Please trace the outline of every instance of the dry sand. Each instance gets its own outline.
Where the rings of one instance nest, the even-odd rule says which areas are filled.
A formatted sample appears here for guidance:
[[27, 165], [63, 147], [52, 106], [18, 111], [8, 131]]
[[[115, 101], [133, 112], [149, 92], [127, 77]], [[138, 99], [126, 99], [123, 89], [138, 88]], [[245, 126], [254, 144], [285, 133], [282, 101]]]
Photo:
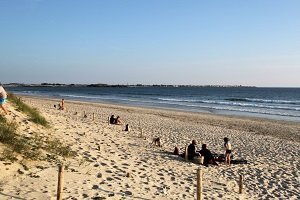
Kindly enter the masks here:
[[[64, 171], [64, 182], [63, 199], [139, 199], [143, 200], [152, 199], [196, 199], [196, 169], [201, 168], [203, 172], [203, 189], [204, 199], [300, 199], [300, 180], [299, 176], [300, 166], [300, 125], [293, 123], [256, 119], [218, 116], [212, 115], [139, 108], [91, 103], [66, 101], [66, 110], [62, 111], [54, 109], [53, 105], [60, 102], [56, 100], [23, 97], [27, 103], [39, 109], [50, 123], [52, 127], [48, 130], [35, 125], [28, 121], [26, 116], [18, 112], [11, 105], [7, 105], [11, 114], [6, 117], [20, 124], [19, 130], [21, 134], [30, 134], [34, 132], [58, 137], [66, 143], [71, 145], [73, 150], [77, 152], [79, 156], [64, 161], [68, 168]], [[21, 164], [8, 164], [0, 161], [1, 172], [0, 179], [0, 199], [56, 199], [57, 175], [58, 168], [56, 163], [41, 162], [40, 163], [27, 161], [26, 165], [31, 166], [29, 170], [24, 170]], [[233, 146], [233, 152], [234, 158], [243, 158], [248, 160], [249, 164], [225, 166], [223, 165], [206, 167], [185, 161], [180, 157], [172, 155], [175, 146], [181, 147], [181, 151], [193, 139], [197, 139], [200, 148], [202, 143], [206, 143], [211, 151], [223, 153], [223, 140], [225, 136], [229, 137]], [[107, 118], [112, 114], [119, 115], [125, 124], [129, 123], [132, 131], [128, 132], [123, 131], [125, 126], [108, 125]], [[244, 194], [238, 194], [238, 179], [240, 174], [244, 175]], [[163, 138], [163, 148], [151, 145], [152, 139], [159, 136]], [[140, 128], [143, 128], [143, 137], [140, 136]], [[88, 118], [82, 118], [85, 111]], [[96, 114], [93, 122], [92, 113]], [[21, 170], [24, 174], [16, 173]]]

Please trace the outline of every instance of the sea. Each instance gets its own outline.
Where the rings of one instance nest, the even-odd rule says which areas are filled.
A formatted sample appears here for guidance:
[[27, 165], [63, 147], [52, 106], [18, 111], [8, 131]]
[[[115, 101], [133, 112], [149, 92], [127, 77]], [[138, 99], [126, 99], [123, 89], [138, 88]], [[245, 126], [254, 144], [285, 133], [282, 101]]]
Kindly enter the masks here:
[[300, 88], [271, 88], [249, 87], [153, 87], [97, 87], [75, 86], [43, 87], [30, 87], [19, 86], [15, 87], [6, 87], [6, 90], [21, 95], [28, 95], [69, 100], [73, 100], [104, 103], [133, 106], [152, 108], [159, 108], [184, 111], [200, 113], [205, 113], [251, 117], [300, 122]]

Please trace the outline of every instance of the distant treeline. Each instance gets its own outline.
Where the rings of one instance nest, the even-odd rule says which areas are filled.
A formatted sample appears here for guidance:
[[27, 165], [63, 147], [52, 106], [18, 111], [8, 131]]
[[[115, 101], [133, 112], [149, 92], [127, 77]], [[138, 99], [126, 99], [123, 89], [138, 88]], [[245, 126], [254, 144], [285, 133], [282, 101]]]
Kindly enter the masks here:
[[125, 87], [220, 87], [224, 88], [239, 87], [254, 87], [256, 86], [252, 86], [232, 85], [175, 85], [157, 84], [149, 85], [139, 84], [135, 84], [131, 85], [127, 84], [126, 85], [120, 84], [112, 84], [114, 85], [98, 83], [99, 84], [71, 84], [51, 83], [31, 84], [15, 83], [11, 83], [7, 84], [3, 84], [6, 86], [15, 87], [116, 87], [120, 88]]

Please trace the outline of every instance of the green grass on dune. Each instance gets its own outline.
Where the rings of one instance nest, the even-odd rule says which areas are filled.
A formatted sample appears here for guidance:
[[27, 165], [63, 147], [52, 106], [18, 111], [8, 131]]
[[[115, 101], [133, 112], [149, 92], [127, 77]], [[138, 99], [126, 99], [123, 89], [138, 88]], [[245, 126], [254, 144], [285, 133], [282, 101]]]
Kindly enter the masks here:
[[37, 151], [32, 144], [31, 139], [24, 136], [21, 136], [17, 134], [17, 124], [14, 122], [7, 122], [7, 121], [1, 114], [0, 117], [0, 142], [4, 144], [5, 144], [6, 148], [5, 147], [3, 151], [0, 158], [2, 160], [8, 160], [15, 161], [16, 159], [16, 153], [21, 154], [26, 158], [29, 158], [35, 160], [39, 157], [41, 151]]
[[36, 109], [31, 107], [22, 101], [21, 98], [19, 98], [13, 94], [9, 94], [9, 100], [16, 105], [17, 109], [20, 111], [25, 113], [29, 115], [30, 119], [30, 121], [35, 122], [33, 123], [39, 124], [45, 127], [49, 127], [49, 124], [46, 119], [42, 116], [41, 116], [40, 112]]
[[0, 160], [5, 161], [7, 160], [12, 161], [16, 161], [18, 154], [27, 159], [34, 160], [42, 160], [46, 159], [42, 154], [42, 150], [52, 153], [54, 157], [60, 156], [65, 158], [68, 157], [72, 157], [76, 156], [76, 152], [72, 151], [71, 147], [67, 144], [63, 144], [59, 139], [50, 139], [47, 137], [36, 134], [36, 133], [30, 136], [17, 134], [17, 130], [18, 126], [15, 122], [9, 122], [0, 114], [0, 143], [5, 145], [0, 155]]
[[[65, 157], [63, 158], [76, 156], [76, 152], [72, 151], [71, 147], [67, 144], [62, 143], [59, 139], [53, 138], [49, 138], [46, 136], [40, 135], [36, 133], [30, 135], [22, 134], [17, 134], [18, 124], [13, 121], [8, 121], [4, 116], [0, 114], [0, 143], [4, 144], [2, 151], [0, 154], [0, 160], [17, 161], [17, 155], [22, 155], [23, 158], [34, 160], [42, 160], [46, 159], [42, 152], [50, 152], [54, 160], [59, 159], [58, 156]], [[32, 122], [36, 123], [48, 128], [49, 124], [43, 116], [41, 116], [37, 109], [32, 108], [26, 104], [19, 98], [11, 93], [9, 96], [9, 101], [15, 105], [19, 111], [27, 114]]]

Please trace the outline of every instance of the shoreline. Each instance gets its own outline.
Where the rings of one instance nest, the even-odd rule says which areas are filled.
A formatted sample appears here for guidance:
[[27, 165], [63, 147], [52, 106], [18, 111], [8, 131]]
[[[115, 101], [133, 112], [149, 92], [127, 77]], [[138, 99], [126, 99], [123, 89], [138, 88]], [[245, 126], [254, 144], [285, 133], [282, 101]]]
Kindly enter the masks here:
[[[176, 118], [182, 121], [188, 121], [192, 118], [193, 121], [197, 120], [208, 125], [219, 126], [226, 128], [239, 130], [240, 131], [248, 131], [254, 134], [264, 135], [268, 135], [276, 137], [282, 139], [289, 140], [295, 142], [300, 142], [300, 138], [299, 135], [300, 131], [300, 127], [299, 123], [292, 121], [280, 120], [264, 118], [230, 115], [226, 115], [214, 113], [207, 113], [188, 111], [163, 108], [148, 107], [129, 105], [106, 103], [95, 102], [76, 100], [71, 100], [65, 99], [66, 103], [70, 102], [79, 105], [83, 104], [86, 105], [92, 105], [100, 107], [105, 107], [114, 108], [125, 110], [129, 109], [133, 112], [138, 111], [145, 113], [155, 113], [162, 116], [167, 115], [172, 113], [173, 117], [169, 116], [171, 118]], [[36, 96], [26, 95], [19, 95], [17, 96], [28, 98], [39, 99], [44, 100], [55, 101], [59, 103], [61, 99], [56, 98]], [[273, 128], [276, 127], [276, 130]]]
[[[190, 109], [186, 109], [178, 107], [167, 107], [155, 105], [137, 104], [137, 105], [129, 103], [114, 103], [102, 101], [97, 101], [89, 99], [80, 99], [72, 98], [66, 100], [73, 101], [84, 102], [97, 103], [107, 105], [125, 106], [150, 109], [165, 110], [169, 111], [182, 112], [200, 114], [206, 114], [217, 115], [227, 117], [246, 118], [250, 118], [262, 120], [283, 121], [287, 122], [298, 123], [300, 122], [300, 118], [295, 116], [277, 115], [273, 115], [254, 112], [247, 112], [228, 110], [222, 110], [206, 108], [203, 108], [199, 110]], [[56, 97], [46, 96], [36, 96], [32, 95], [20, 94], [20, 96], [24, 96], [40, 98], [51, 99], [56, 99]]]
[[[237, 89], [232, 91], [227, 89], [211, 89], [207, 90], [203, 89], [196, 90], [196, 89], [185, 90], [173, 88], [174, 89], [134, 89], [130, 88], [124, 89], [117, 88], [111, 89], [103, 88], [98, 90], [97, 88], [70, 87], [70, 89], [59, 89], [50, 87], [46, 89], [36, 89], [16, 88], [11, 90], [23, 95], [34, 95], [49, 98], [59, 98], [108, 104], [113, 104], [129, 106], [174, 110], [179, 111], [199, 113], [209, 113], [226, 116], [232, 116], [253, 118], [266, 119], [281, 121], [300, 122], [299, 107], [298, 95], [298, 90], [293, 90], [293, 88], [288, 88], [285, 90], [282, 88], [276, 88], [272, 89], [260, 88], [256, 90], [246, 89]], [[276, 97], [277, 92], [290, 95], [290, 99]], [[200, 94], [208, 92], [207, 97]], [[264, 94], [270, 94], [265, 97]]]

